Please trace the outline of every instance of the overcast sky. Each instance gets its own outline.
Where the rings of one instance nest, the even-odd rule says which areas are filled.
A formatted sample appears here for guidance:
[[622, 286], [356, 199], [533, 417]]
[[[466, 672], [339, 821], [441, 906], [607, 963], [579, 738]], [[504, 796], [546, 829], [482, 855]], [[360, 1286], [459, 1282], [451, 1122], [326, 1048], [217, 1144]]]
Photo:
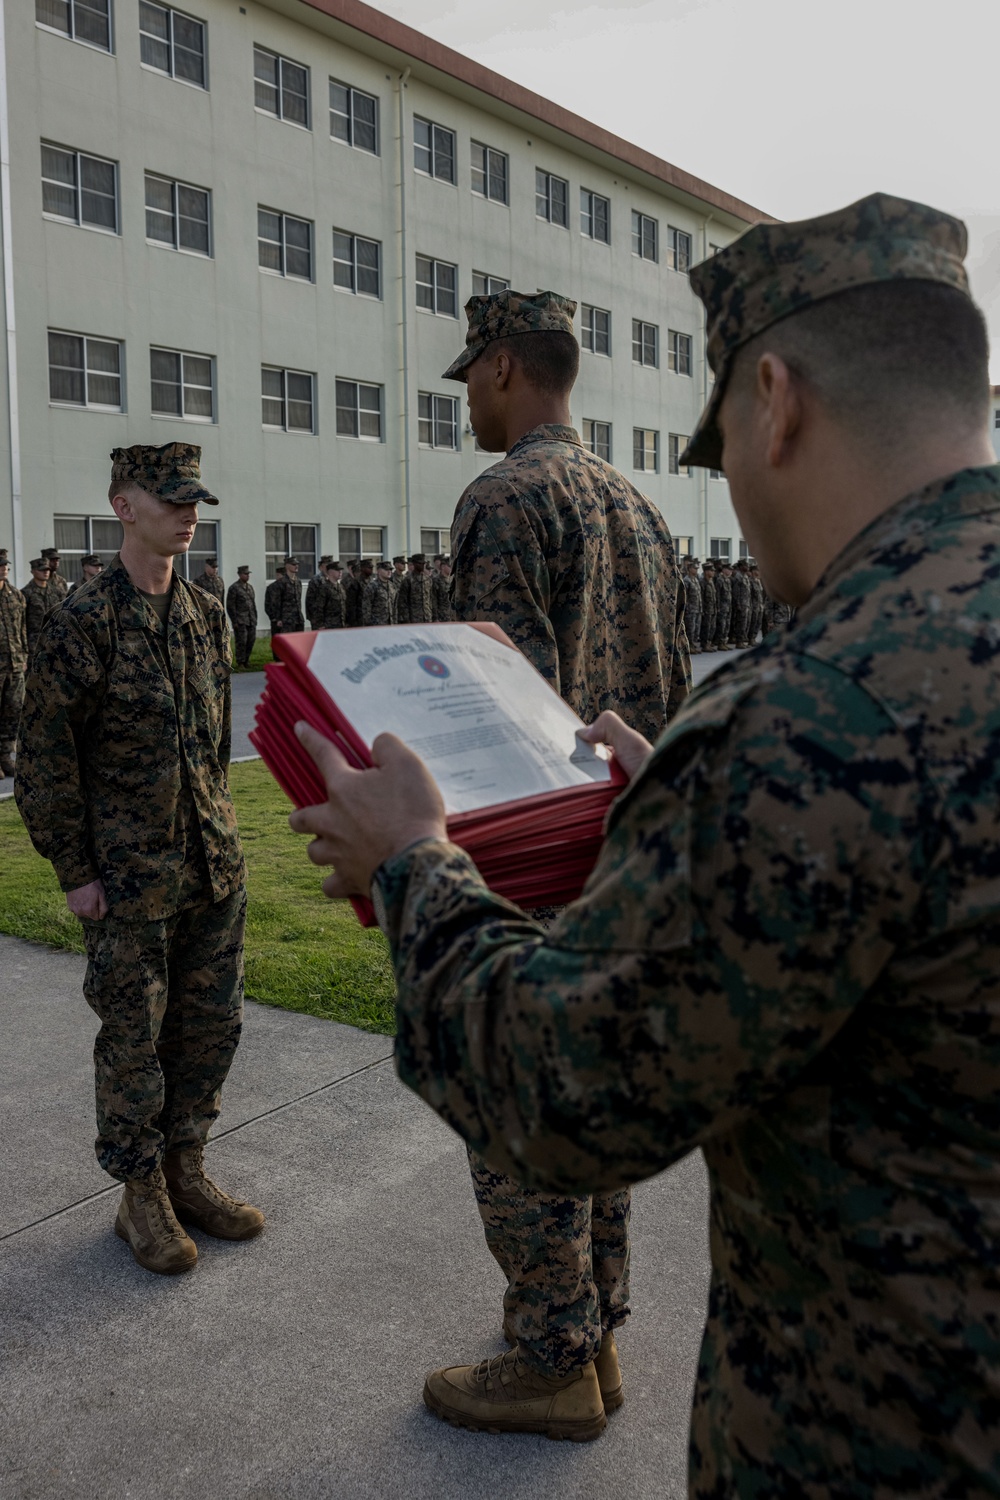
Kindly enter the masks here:
[[616, 4], [565, 5], [552, 0], [374, 0], [380, 9], [781, 219], [798, 218], [833, 209], [878, 189], [928, 202], [965, 218], [970, 230], [969, 264], [976, 294], [990, 320], [994, 347], [993, 380], [1000, 383], [1000, 8], [994, 0], [842, 0], [826, 7], [806, 0], [617, 0]]

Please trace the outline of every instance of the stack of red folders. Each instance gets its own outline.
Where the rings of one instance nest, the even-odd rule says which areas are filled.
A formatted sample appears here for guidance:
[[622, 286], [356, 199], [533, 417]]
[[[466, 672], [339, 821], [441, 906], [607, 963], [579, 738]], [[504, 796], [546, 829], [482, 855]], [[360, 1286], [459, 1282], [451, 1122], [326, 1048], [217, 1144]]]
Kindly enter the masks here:
[[[490, 889], [525, 908], [564, 904], [579, 896], [600, 852], [606, 813], [627, 779], [613, 760], [610, 780], [555, 790], [448, 816], [448, 837], [469, 854]], [[266, 688], [257, 706], [255, 726], [249, 737], [277, 781], [297, 808], [326, 801], [326, 790], [316, 765], [294, 734], [294, 725], [302, 719], [335, 743], [350, 764], [361, 769], [372, 766], [371, 751], [308, 665], [315, 632], [276, 636], [273, 647], [281, 662], [266, 667]], [[352, 903], [363, 926], [376, 924], [370, 900], [357, 898]], [[477, 628], [515, 648], [496, 626], [479, 624]]]

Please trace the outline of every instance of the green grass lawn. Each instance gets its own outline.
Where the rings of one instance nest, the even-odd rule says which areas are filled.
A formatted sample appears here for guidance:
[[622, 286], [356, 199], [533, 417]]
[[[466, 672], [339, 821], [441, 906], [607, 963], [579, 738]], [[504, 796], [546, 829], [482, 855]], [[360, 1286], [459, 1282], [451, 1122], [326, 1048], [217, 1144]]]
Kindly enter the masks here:
[[[387, 945], [379, 930], [360, 928], [348, 903], [328, 901], [319, 889], [323, 873], [310, 863], [306, 854], [307, 839], [292, 834], [286, 823], [290, 805], [260, 760], [232, 766], [231, 781], [248, 867], [249, 912], [246, 946], [246, 994], [257, 1001], [348, 1023], [369, 1031], [391, 1035], [394, 1029], [394, 983]], [[80, 926], [67, 910], [50, 865], [33, 851], [12, 798], [0, 803], [0, 932], [75, 952], [83, 952]]]
[[272, 652], [270, 637], [266, 635], [256, 637], [252, 651], [249, 666], [245, 668], [237, 668], [236, 671], [262, 671], [265, 665], [272, 663], [275, 659]]

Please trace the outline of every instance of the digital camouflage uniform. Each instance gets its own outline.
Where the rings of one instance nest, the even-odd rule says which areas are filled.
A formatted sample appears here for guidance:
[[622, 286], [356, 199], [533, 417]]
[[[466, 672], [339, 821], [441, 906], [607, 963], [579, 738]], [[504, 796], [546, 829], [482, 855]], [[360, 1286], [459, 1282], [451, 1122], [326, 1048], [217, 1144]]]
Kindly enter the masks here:
[[[231, 734], [229, 634], [221, 604], [175, 574], [165, 629], [117, 557], [98, 577], [76, 589], [63, 607], [49, 615], [36, 653], [26, 697], [14, 794], [36, 850], [52, 862], [62, 890], [69, 892], [101, 879], [110, 909], [105, 920], [84, 922], [88, 961], [84, 994], [102, 1022], [95, 1046], [99, 1163], [123, 1182], [151, 1176], [167, 1151], [203, 1143], [219, 1109], [219, 1095], [240, 1036], [243, 987], [244, 864], [227, 779]], [[114, 478], [132, 480], [164, 498], [210, 500], [200, 481], [196, 446], [115, 450]]]
[[345, 625], [349, 627], [361, 626], [362, 620], [362, 595], [364, 586], [362, 580], [349, 573], [342, 579], [345, 598]]
[[217, 599], [223, 606], [226, 601], [226, 588], [221, 575], [217, 573], [213, 576], [209, 576], [206, 572], [203, 572], [194, 579], [194, 583]]
[[703, 601], [701, 632], [701, 644], [704, 651], [709, 652], [715, 650], [715, 641], [717, 614], [716, 576], [713, 569], [702, 573], [701, 582]]
[[432, 623], [437, 617], [435, 613], [434, 577], [426, 567], [422, 573], [410, 572], [404, 576], [397, 592], [396, 600], [397, 618], [399, 623]]
[[[14, 753], [18, 732], [18, 725], [24, 697], [25, 673], [28, 662], [28, 645], [26, 627], [26, 605], [22, 594], [7, 580], [0, 585], [0, 757], [6, 758]], [[7, 562], [7, 551], [0, 551], [0, 560]]]
[[236, 663], [245, 668], [249, 663], [255, 642], [258, 618], [254, 590], [248, 579], [239, 576], [229, 587], [226, 597], [226, 609], [232, 628]]
[[70, 587], [68, 580], [59, 573], [54, 558], [58, 556], [52, 549], [43, 549], [42, 556], [48, 560], [53, 570], [50, 574], [47, 587], [51, 590], [55, 603], [60, 603], [67, 597]]
[[748, 638], [751, 645], [755, 644], [763, 626], [764, 601], [765, 597], [763, 586], [759, 577], [752, 572], [749, 579], [750, 591], [750, 608], [749, 633]]
[[268, 586], [265, 596], [265, 608], [269, 617], [272, 636], [282, 633], [296, 633], [305, 630], [305, 620], [302, 610], [302, 584], [297, 580], [283, 574], [276, 577]]
[[45, 619], [62, 601], [55, 593], [50, 592], [51, 584], [40, 586], [33, 577], [20, 591], [25, 603], [25, 621], [29, 659], [33, 656]]
[[685, 592], [685, 629], [691, 651], [700, 651], [702, 608], [702, 586], [694, 570], [682, 573]]
[[397, 623], [397, 591], [393, 589], [390, 578], [381, 579], [377, 574], [365, 585], [362, 595], [362, 625], [380, 625]]
[[723, 650], [727, 648], [729, 641], [732, 600], [732, 579], [720, 570], [715, 578], [716, 606], [716, 620], [714, 646], [715, 650]]
[[450, 621], [456, 619], [451, 597], [451, 583], [449, 579], [437, 573], [433, 578], [432, 589], [432, 600], [433, 616], [435, 621]]
[[763, 611], [763, 631], [766, 635], [789, 624], [793, 616], [793, 612], [790, 606], [775, 600], [765, 593]]
[[326, 621], [328, 606], [328, 591], [332, 586], [324, 573], [319, 573], [310, 580], [306, 589], [305, 614], [311, 629], [318, 630], [327, 628]]
[[729, 642], [736, 647], [745, 647], [749, 645], [750, 603], [750, 591], [748, 573], [738, 566], [734, 568], [730, 579], [731, 593], [731, 606]]
[[[604, 849], [582, 897], [547, 933], [486, 889], [466, 855], [448, 843], [422, 842], [380, 868], [376, 885], [398, 977], [398, 1072], [494, 1166], [556, 1191], [605, 1190], [658, 1172], [700, 1145], [711, 1179], [712, 1288], [693, 1409], [689, 1492], [698, 1500], [760, 1495], [783, 1500], [975, 1500], [1000, 1493], [1000, 990], [1000, 754], [1000, 684], [996, 622], [1000, 615], [1000, 464], [940, 478], [875, 518], [832, 562], [794, 625], [718, 671], [687, 701], [611, 813]], [[811, 224], [760, 225], [691, 276], [708, 307], [713, 366], [720, 384], [733, 348], [783, 315], [846, 286], [910, 275], [964, 288], [962, 225], [932, 210], [879, 195]], [[717, 466], [711, 407], [684, 460]]]
[[[492, 620], [503, 629], [576, 712], [589, 723], [602, 708], [617, 705], [633, 727], [656, 736], [690, 691], [690, 662], [683, 626], [684, 597], [671, 536], [662, 515], [611, 466], [585, 450], [572, 427], [542, 426], [525, 435], [462, 493], [453, 523], [451, 598], [458, 620]], [[594, 1194], [531, 1191], [516, 1174], [487, 1161], [470, 1140], [470, 1166], [488, 1246], [508, 1280], [503, 1314], [526, 1363], [548, 1373], [567, 1374], [594, 1360], [604, 1334], [619, 1327], [629, 1315], [629, 1193], [627, 1185]], [[560, 328], [571, 327], [573, 304], [544, 295], [531, 299], [510, 293], [470, 300], [468, 344], [474, 349], [487, 329], [522, 331], [553, 317]]]

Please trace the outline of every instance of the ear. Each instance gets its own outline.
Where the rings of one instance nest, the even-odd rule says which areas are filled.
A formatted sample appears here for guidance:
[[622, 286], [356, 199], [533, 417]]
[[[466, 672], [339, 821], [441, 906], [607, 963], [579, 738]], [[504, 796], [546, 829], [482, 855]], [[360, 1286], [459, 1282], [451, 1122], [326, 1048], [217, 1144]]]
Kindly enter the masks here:
[[123, 525], [135, 522], [135, 512], [130, 497], [123, 494], [114, 494], [110, 502], [116, 515]]
[[505, 390], [508, 386], [512, 375], [513, 365], [509, 355], [505, 350], [496, 355], [494, 382], [496, 390]]
[[766, 352], [759, 359], [757, 367], [757, 397], [763, 408], [766, 439], [766, 461], [770, 467], [778, 467], [787, 462], [793, 442], [800, 429], [803, 415], [799, 383], [794, 373], [780, 356]]

